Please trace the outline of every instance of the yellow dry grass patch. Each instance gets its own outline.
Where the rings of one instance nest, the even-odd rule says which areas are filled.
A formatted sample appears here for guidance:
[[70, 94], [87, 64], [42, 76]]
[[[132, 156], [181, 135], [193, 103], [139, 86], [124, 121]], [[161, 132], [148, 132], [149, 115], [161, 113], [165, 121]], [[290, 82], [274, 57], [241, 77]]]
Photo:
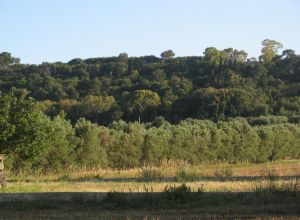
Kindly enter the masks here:
[[[292, 176], [296, 175], [300, 176], [300, 160], [285, 160], [281, 161], [270, 162], [261, 164], [252, 164], [248, 163], [238, 164], [226, 164], [226, 163], [194, 165], [189, 165], [186, 163], [177, 163], [173, 162], [165, 163], [161, 166], [152, 168], [161, 171], [162, 177], [174, 177], [179, 171], [184, 170], [188, 173], [192, 173], [199, 177], [208, 176], [214, 176], [216, 171], [221, 169], [228, 168], [232, 170], [234, 176], [267, 176], [271, 175], [278, 176]], [[64, 176], [66, 176], [71, 179], [92, 178], [142, 178], [143, 168], [134, 168], [136, 169], [120, 170], [109, 169], [87, 170], [82, 170], [76, 171], [72, 170], [68, 170], [63, 173], [58, 174], [32, 175], [20, 175], [8, 174], [8, 179], [12, 180], [23, 181], [27, 180], [40, 181], [51, 181], [59, 179]]]
[[[121, 192], [161, 192], [168, 186], [178, 186], [182, 184], [178, 182], [114, 182], [34, 182], [30, 183], [20, 182], [15, 183], [8, 183], [5, 192], [110, 192], [114, 191]], [[207, 192], [242, 192], [253, 191], [258, 184], [266, 185], [270, 182], [266, 181], [230, 181], [226, 182], [206, 181], [198, 181], [196, 182], [190, 182], [186, 183], [193, 191], [197, 191], [198, 189], [202, 189]], [[278, 185], [279, 184], [295, 183], [296, 180], [291, 180], [289, 181], [277, 181]]]

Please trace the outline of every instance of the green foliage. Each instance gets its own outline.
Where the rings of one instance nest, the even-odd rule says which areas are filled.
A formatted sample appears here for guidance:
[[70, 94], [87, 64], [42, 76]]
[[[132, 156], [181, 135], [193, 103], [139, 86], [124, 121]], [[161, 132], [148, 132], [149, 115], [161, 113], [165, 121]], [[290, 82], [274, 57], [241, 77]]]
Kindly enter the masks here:
[[33, 99], [28, 97], [28, 93], [26, 91], [12, 90], [9, 94], [0, 94], [1, 109], [0, 112], [0, 150], [2, 154], [15, 154], [22, 159], [34, 161], [45, 153], [50, 146], [51, 140], [51, 129], [50, 119], [41, 111], [36, 103]]
[[1, 54], [0, 52], [0, 69], [7, 67], [14, 64], [19, 64], [20, 60], [19, 58], [12, 57], [10, 53], [6, 52], [2, 52]]
[[149, 110], [154, 111], [156, 107], [160, 106], [160, 98], [157, 93], [150, 90], [137, 90], [131, 93], [127, 93], [123, 94], [122, 100], [124, 108], [124, 110], [129, 116], [133, 115], [142, 116], [145, 110]]
[[[212, 47], [206, 48], [204, 56], [178, 57], [170, 50], [162, 53], [162, 59], [154, 56], [130, 57], [125, 52], [115, 57], [107, 57], [84, 59], [76, 58], [67, 63], [44, 63], [40, 65], [19, 64], [19, 59], [12, 57], [10, 53], [4, 52], [0, 54], [0, 152], [8, 154], [7, 165], [13, 170], [28, 170], [58, 172], [65, 169], [82, 168], [110, 167], [120, 169], [148, 166], [159, 166], [165, 161], [173, 161], [194, 164], [209, 162], [226, 162], [230, 163], [247, 162], [262, 162], [279, 159], [300, 157], [300, 133], [299, 129], [300, 101], [300, 56], [290, 49], [284, 50], [281, 56], [277, 54], [282, 45], [278, 42], [271, 40], [263, 41], [262, 55], [259, 62], [252, 58], [247, 60], [246, 51], [229, 48], [222, 50]], [[29, 94], [22, 92], [26, 88]]]
[[171, 136], [172, 136], [170, 130], [169, 131], [167, 127], [161, 127], [157, 128], [150, 128], [146, 130], [146, 133], [144, 137], [143, 148], [142, 147], [143, 155], [143, 163], [146, 165], [154, 165], [159, 166], [167, 157], [168, 148], [170, 144]]
[[169, 50], [165, 51], [161, 53], [161, 57], [164, 59], [170, 59], [174, 57], [175, 55], [175, 54], [172, 50]]
[[103, 167], [107, 165], [107, 155], [103, 147], [101, 146], [99, 136], [100, 130], [98, 126], [84, 119], [77, 120], [75, 127], [75, 131], [77, 139], [77, 145], [75, 150], [76, 154], [76, 163], [78, 167], [85, 168], [90, 168]]
[[268, 65], [272, 62], [273, 58], [277, 55], [278, 49], [280, 49], [284, 46], [279, 42], [275, 41], [276, 40], [264, 39], [266, 40], [262, 41], [262, 45], [264, 46], [261, 51], [262, 53], [261, 58], [260, 56], [261, 62], [262, 60], [264, 64]]
[[[59, 172], [66, 169], [81, 168], [91, 169], [108, 166], [112, 168], [123, 169], [146, 166], [151, 167], [160, 165], [165, 161], [183, 162], [187, 164], [193, 164], [225, 162], [229, 163], [246, 162], [252, 162], [256, 163], [288, 158], [300, 158], [300, 129], [299, 124], [280, 123], [286, 121], [287, 117], [268, 117], [271, 124], [255, 126], [250, 126], [245, 118], [233, 118], [227, 121], [220, 121], [216, 123], [208, 120], [202, 120], [188, 119], [174, 125], [164, 122], [159, 125], [153, 126], [151, 124], [129, 123], [122, 121], [112, 123], [109, 127], [102, 127], [83, 119], [78, 120], [74, 126], [63, 118], [64, 113], [50, 120], [44, 116], [43, 117], [48, 123], [48, 127], [38, 127], [45, 130], [43, 134], [47, 141], [44, 149], [33, 157], [28, 157], [16, 150], [11, 153], [7, 160], [8, 168], [13, 171], [31, 172], [31, 168], [36, 172], [44, 171]], [[195, 178], [195, 174], [182, 170], [176, 174], [179, 181], [189, 181]], [[144, 169], [141, 175], [151, 180], [157, 178], [161, 175], [157, 170], [149, 169]], [[228, 167], [216, 171], [216, 176], [232, 176], [232, 170]], [[36, 147], [28, 141], [28, 146], [21, 146], [23, 150], [32, 150], [28, 147]], [[10, 137], [6, 138], [4, 129], [2, 142], [9, 143]], [[8, 121], [3, 113], [2, 118], [2, 125]], [[27, 137], [28, 133], [23, 133], [21, 139]], [[37, 107], [29, 111], [37, 111]], [[40, 124], [30, 124], [32, 125], [41, 126]]]
[[211, 47], [205, 49], [204, 56], [182, 57], [175, 57], [173, 51], [169, 50], [162, 53], [162, 59], [154, 56], [130, 57], [125, 52], [115, 57], [90, 58], [85, 60], [78, 58], [74, 59], [67, 63], [44, 63], [40, 65], [27, 65], [19, 64], [19, 60], [6, 52], [0, 53], [0, 86], [2, 92], [8, 93], [12, 87], [28, 90], [35, 99], [47, 104], [45, 112], [52, 117], [56, 116], [62, 111], [66, 112], [66, 118], [75, 124], [78, 119], [83, 117], [94, 123], [106, 125], [118, 120], [152, 122], [157, 116], [161, 116], [171, 123], [176, 123], [187, 118], [222, 120], [231, 117], [256, 117], [269, 115], [286, 116], [299, 115], [300, 104], [299, 97], [300, 73], [299, 75], [300, 56], [290, 49], [284, 50], [281, 56], [277, 54], [282, 45], [276, 41], [267, 39], [263, 41], [262, 55], [259, 62], [252, 58], [247, 60], [247, 55], [245, 51], [232, 48], [221, 50]]
[[141, 147], [143, 143], [144, 132], [141, 126], [137, 124], [129, 124], [124, 126], [124, 128], [122, 124], [116, 124], [112, 126], [116, 129], [111, 131], [112, 141], [107, 151], [108, 156], [109, 160], [109, 166], [114, 168], [123, 169], [137, 167], [139, 167], [142, 156], [142, 151]]
[[60, 172], [70, 167], [74, 164], [74, 159], [75, 139], [74, 129], [70, 123], [59, 116], [56, 116], [51, 123], [52, 132], [50, 134], [52, 138], [51, 145], [48, 150], [44, 158], [40, 160], [38, 166], [45, 171]]

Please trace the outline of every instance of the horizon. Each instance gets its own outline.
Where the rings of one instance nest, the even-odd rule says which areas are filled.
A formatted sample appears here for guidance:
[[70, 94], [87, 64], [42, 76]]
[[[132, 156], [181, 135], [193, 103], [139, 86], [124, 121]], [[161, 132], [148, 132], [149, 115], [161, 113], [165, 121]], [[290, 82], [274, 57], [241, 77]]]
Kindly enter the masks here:
[[18, 0], [0, 1], [0, 22], [3, 32], [0, 36], [0, 52], [9, 52], [15, 57], [19, 57], [24, 64], [40, 64], [44, 62], [67, 62], [75, 58], [83, 59], [101, 57], [112, 57], [124, 52], [131, 57], [136, 57], [152, 55], [159, 57], [161, 52], [171, 49], [175, 52], [176, 57], [197, 56], [202, 56], [206, 47], [214, 47], [221, 50], [231, 47], [248, 53], [248, 58], [253, 57], [258, 58], [262, 47], [261, 42], [265, 39], [271, 39], [282, 43], [285, 49], [292, 49], [299, 53], [300, 49], [300, 30], [295, 28], [300, 18], [298, 11], [300, 4], [297, 0], [279, 1], [266, 0], [262, 2], [258, 0], [244, 1], [231, 0], [226, 2], [216, 0], [209, 2], [191, 0], [187, 2], [167, 0], [163, 2], [157, 0], [144, 3], [134, 0], [127, 2], [116, 0], [109, 2], [90, 0], [83, 2], [69, 0], [62, 2], [55, 0], [41, 3], [36, 0], [31, 0], [24, 2]]

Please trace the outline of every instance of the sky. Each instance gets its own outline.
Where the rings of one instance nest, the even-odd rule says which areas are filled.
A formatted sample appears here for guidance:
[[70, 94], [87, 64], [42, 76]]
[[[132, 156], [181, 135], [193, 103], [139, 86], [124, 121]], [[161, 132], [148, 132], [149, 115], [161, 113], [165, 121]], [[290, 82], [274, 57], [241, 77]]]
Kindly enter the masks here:
[[83, 58], [115, 56], [125, 51], [130, 56], [136, 56], [153, 55], [160, 56], [161, 52], [171, 49], [175, 52], [176, 56], [200, 56], [207, 47], [215, 47], [219, 49], [223, 49], [231, 47], [248, 52], [249, 57], [259, 57], [261, 48], [261, 40], [270, 39], [281, 42], [285, 49], [294, 49], [296, 53], [300, 53], [300, 0], [294, 0], [25, 0], [0, 0], [0, 52], [6, 51], [11, 53], [13, 57], [19, 57], [22, 63], [39, 64], [43, 62], [67, 62], [74, 58]]

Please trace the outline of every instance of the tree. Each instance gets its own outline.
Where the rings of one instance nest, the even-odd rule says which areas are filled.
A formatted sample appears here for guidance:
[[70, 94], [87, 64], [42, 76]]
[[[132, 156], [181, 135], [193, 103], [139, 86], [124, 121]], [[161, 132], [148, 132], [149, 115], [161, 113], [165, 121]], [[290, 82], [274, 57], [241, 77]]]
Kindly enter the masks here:
[[224, 74], [222, 78], [223, 78], [223, 82], [226, 87], [239, 85], [242, 79], [241, 75], [240, 75], [236, 73], [230, 69], [226, 69]]
[[75, 118], [78, 119], [81, 117], [83, 117], [94, 122], [100, 123], [102, 121], [102, 114], [108, 111], [112, 108], [116, 106], [116, 102], [113, 96], [97, 96], [89, 95], [85, 97], [78, 104], [73, 107], [73, 113], [75, 113]]
[[295, 51], [291, 49], [287, 49], [283, 51], [282, 52], [282, 57], [287, 57], [288, 58], [295, 57]]
[[165, 71], [162, 69], [156, 69], [152, 72], [151, 77], [153, 77], [153, 79], [157, 81], [162, 82], [165, 80], [166, 76]]
[[141, 148], [144, 140], [144, 132], [143, 125], [136, 123], [129, 123], [119, 122], [117, 123], [113, 123], [113, 130], [111, 130], [112, 140], [110, 145], [107, 150], [109, 162], [110, 167], [121, 169], [132, 168], [140, 166], [140, 161], [142, 157], [142, 152]]
[[172, 76], [169, 80], [169, 84], [174, 94], [175, 94], [180, 97], [185, 95], [188, 94], [191, 90], [193, 86], [190, 80], [189, 80], [184, 77]]
[[218, 68], [226, 64], [229, 59], [229, 55], [228, 51], [222, 51], [218, 50], [214, 47], [209, 47], [205, 49], [204, 55], [204, 59], [211, 65], [216, 68]]
[[128, 54], [124, 52], [122, 54], [121, 52], [118, 56], [119, 62], [127, 62], [128, 60]]
[[261, 51], [262, 53], [262, 55], [260, 57], [260, 61], [264, 63], [265, 65], [269, 65], [272, 61], [275, 56], [276, 58], [279, 49], [283, 48], [283, 44], [274, 40], [266, 39], [262, 42], [263, 47]]
[[28, 91], [12, 89], [9, 94], [0, 94], [1, 109], [0, 110], [0, 152], [3, 154], [17, 154], [21, 159], [34, 161], [47, 151], [51, 142], [51, 136], [48, 134], [51, 133], [50, 120], [40, 109], [36, 102], [28, 96]]
[[86, 168], [105, 167], [107, 164], [107, 155], [102, 146], [99, 138], [100, 130], [98, 126], [84, 119], [79, 119], [75, 125], [75, 132], [78, 139], [78, 143], [75, 150], [76, 152], [76, 161], [78, 166], [82, 168]]
[[75, 133], [71, 123], [67, 121], [62, 117], [58, 115], [51, 122], [51, 126], [52, 132], [48, 135], [52, 137], [51, 144], [44, 157], [40, 158], [38, 164], [42, 170], [47, 171], [54, 171], [58, 172], [66, 169], [71, 166], [74, 162], [74, 151], [76, 144]]
[[143, 149], [142, 148], [143, 154], [143, 163], [146, 165], [161, 165], [161, 164], [165, 158], [166, 160], [167, 153], [167, 149], [170, 145], [171, 133], [169, 129], [165, 126], [166, 127], [154, 128], [147, 129], [146, 134], [144, 138]]
[[246, 62], [248, 54], [243, 50], [239, 51], [235, 49], [231, 48], [229, 48], [222, 51], [226, 53], [228, 58], [228, 62], [234, 63], [235, 62], [241, 63]]
[[10, 53], [6, 52], [2, 52], [0, 55], [0, 69], [3, 68], [7, 67], [14, 64], [18, 64], [20, 63], [20, 59], [18, 58], [12, 57]]
[[140, 117], [144, 111], [149, 108], [154, 108], [160, 105], [160, 98], [158, 94], [157, 93], [150, 90], [137, 90], [129, 94], [125, 94], [122, 101], [122, 105], [124, 110], [130, 114], [136, 114]]
[[75, 58], [71, 60], [67, 63], [70, 65], [78, 65], [83, 63], [83, 60], [80, 58]]
[[161, 53], [161, 55], [162, 59], [167, 60], [172, 59], [175, 55], [175, 54], [172, 50], [168, 50]]

